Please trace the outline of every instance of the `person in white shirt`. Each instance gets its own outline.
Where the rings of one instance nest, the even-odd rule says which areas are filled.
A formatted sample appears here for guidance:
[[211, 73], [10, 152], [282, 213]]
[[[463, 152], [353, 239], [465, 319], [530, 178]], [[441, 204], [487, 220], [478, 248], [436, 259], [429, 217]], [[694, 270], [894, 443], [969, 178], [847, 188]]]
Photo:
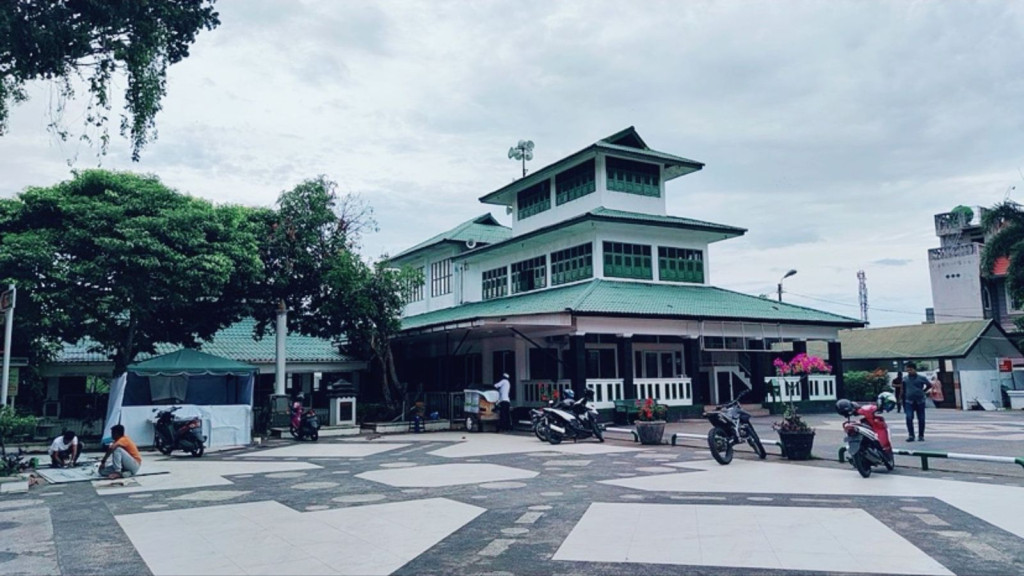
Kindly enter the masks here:
[[510, 388], [509, 375], [503, 372], [502, 377], [494, 386], [499, 392], [499, 401], [498, 406], [500, 418], [498, 424], [498, 432], [506, 431], [511, 432], [512, 428], [510, 410], [510, 399], [509, 394]]
[[51, 467], [57, 468], [72, 467], [76, 466], [81, 453], [81, 446], [77, 437], [73, 431], [65, 431], [62, 435], [55, 438], [48, 449], [48, 453], [51, 458]]

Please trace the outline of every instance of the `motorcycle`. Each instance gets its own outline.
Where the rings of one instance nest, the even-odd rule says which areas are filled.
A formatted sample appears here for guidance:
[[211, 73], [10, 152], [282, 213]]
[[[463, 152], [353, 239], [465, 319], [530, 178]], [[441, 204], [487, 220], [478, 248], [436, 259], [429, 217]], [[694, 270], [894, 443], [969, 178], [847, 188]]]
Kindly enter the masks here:
[[[893, 471], [895, 464], [888, 425], [880, 412], [891, 411], [896, 404], [894, 395], [885, 391], [879, 397], [877, 402], [863, 405], [843, 399], [836, 402], [836, 412], [848, 420], [842, 424], [846, 435], [845, 441], [846, 445], [845, 457], [864, 478], [869, 478], [874, 466], [884, 466], [887, 471]], [[860, 416], [860, 420], [856, 422], [851, 420], [855, 416]]]
[[197, 416], [190, 419], [176, 420], [174, 414], [181, 406], [174, 406], [167, 409], [153, 409], [156, 414], [154, 420], [154, 444], [156, 449], [165, 455], [169, 455], [176, 450], [181, 450], [189, 453], [195, 457], [200, 457], [204, 454], [206, 438], [201, 435], [201, 421]]
[[303, 440], [307, 438], [313, 441], [317, 441], [319, 436], [320, 423], [317, 414], [312, 408], [304, 410], [300, 405], [293, 407], [292, 418], [289, 431], [295, 440]]
[[766, 459], [766, 452], [755, 429], [750, 422], [750, 414], [740, 407], [739, 401], [747, 392], [743, 392], [736, 399], [724, 405], [717, 407], [715, 411], [707, 412], [703, 415], [713, 426], [708, 433], [708, 445], [712, 456], [720, 465], [726, 465], [730, 463], [733, 457], [733, 447], [744, 442], [748, 443], [760, 459]]
[[544, 414], [544, 426], [548, 442], [553, 445], [558, 445], [564, 438], [571, 438], [575, 441], [591, 437], [595, 437], [599, 442], [604, 442], [602, 425], [598, 423], [598, 412], [589, 402], [593, 400], [594, 392], [588, 389], [583, 398], [573, 401], [563, 401], [562, 405], [543, 408]]
[[[546, 418], [545, 407], [535, 408], [530, 410], [531, 424], [532, 430], [535, 435], [541, 442], [548, 442], [548, 424]], [[563, 399], [556, 402], [556, 399], [547, 399], [547, 408], [560, 407], [564, 409], [571, 407], [572, 401], [567, 399]]]

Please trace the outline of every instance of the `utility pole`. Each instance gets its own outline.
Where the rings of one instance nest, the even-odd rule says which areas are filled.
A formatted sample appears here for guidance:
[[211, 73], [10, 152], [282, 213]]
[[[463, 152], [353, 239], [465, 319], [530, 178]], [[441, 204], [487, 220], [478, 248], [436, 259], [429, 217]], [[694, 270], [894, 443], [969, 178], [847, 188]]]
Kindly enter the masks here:
[[13, 313], [16, 297], [16, 285], [10, 284], [7, 291], [0, 293], [0, 311], [5, 312], [5, 331], [4, 348], [2, 366], [2, 377], [0, 377], [0, 406], [6, 406], [8, 397], [9, 385], [10, 358], [13, 326]]
[[866, 324], [868, 324], [868, 295], [866, 283], [866, 276], [864, 271], [861, 270], [856, 274], [859, 281], [859, 299], [861, 315], [861, 321]]

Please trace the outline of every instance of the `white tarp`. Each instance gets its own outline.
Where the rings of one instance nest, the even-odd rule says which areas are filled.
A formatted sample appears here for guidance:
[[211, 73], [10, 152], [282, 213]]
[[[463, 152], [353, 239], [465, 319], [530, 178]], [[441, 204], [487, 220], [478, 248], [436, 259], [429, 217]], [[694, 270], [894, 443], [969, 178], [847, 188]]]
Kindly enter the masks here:
[[[175, 412], [175, 418], [183, 420], [198, 416], [202, 423], [202, 434], [207, 437], [206, 447], [241, 446], [251, 444], [252, 416], [251, 407], [246, 405], [223, 405], [201, 406], [182, 404], [180, 409]], [[151, 446], [154, 442], [154, 431], [153, 420], [157, 411], [171, 406], [126, 406], [121, 408], [121, 424], [125, 426], [125, 432], [138, 446]]]

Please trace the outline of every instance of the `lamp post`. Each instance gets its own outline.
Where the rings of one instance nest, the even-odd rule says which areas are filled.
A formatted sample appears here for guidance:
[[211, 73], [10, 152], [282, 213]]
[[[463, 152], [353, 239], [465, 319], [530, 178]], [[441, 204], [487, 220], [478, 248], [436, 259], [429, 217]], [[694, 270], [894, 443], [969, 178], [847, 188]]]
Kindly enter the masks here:
[[783, 291], [782, 288], [782, 284], [783, 280], [796, 274], [798, 270], [790, 269], [780, 280], [777, 287], [777, 291], [778, 301], [782, 303], [782, 295]]

